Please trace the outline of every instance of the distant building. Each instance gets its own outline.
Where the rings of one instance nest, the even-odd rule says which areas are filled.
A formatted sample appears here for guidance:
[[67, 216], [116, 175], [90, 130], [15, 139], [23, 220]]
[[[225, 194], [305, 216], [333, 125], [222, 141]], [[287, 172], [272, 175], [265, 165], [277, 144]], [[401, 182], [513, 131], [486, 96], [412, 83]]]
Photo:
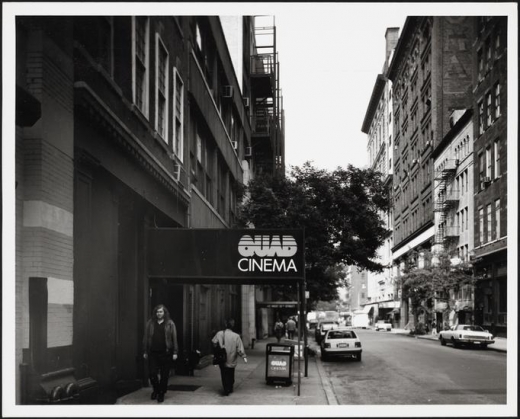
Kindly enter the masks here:
[[[368, 135], [368, 143], [367, 147], [369, 158], [369, 164], [372, 169], [382, 173], [385, 182], [391, 193], [393, 186], [393, 142], [394, 136], [392, 96], [392, 83], [387, 77], [389, 63], [398, 40], [399, 28], [388, 28], [385, 35], [386, 42], [385, 57], [382, 73], [377, 76], [376, 80], [362, 126], [362, 131]], [[392, 264], [393, 235], [392, 234], [378, 250], [378, 262], [385, 266], [383, 273], [375, 273], [367, 271], [368, 293], [368, 299], [371, 304], [377, 303], [376, 314], [380, 318], [385, 319], [390, 318], [394, 321], [399, 321], [399, 314], [400, 302], [397, 298], [397, 289], [394, 282]], [[385, 227], [392, 231], [393, 219], [392, 208], [389, 212], [380, 214], [385, 221]]]
[[[424, 17], [407, 17], [389, 68], [388, 77], [392, 82], [394, 138], [393, 157], [394, 172], [393, 177], [393, 220], [394, 242], [392, 253], [398, 276], [405, 260], [412, 251], [431, 250], [435, 239], [434, 216], [434, 175], [432, 153], [450, 129], [450, 115], [454, 109], [467, 109], [471, 107], [473, 43], [475, 30], [473, 17], [422, 16]], [[410, 319], [407, 301], [403, 301], [401, 312], [401, 325], [407, 324]], [[419, 256], [418, 265], [424, 263]]]
[[349, 299], [348, 303], [350, 307], [350, 311], [354, 312], [362, 310], [366, 310], [372, 320], [377, 313], [377, 304], [374, 305], [370, 303], [368, 296], [368, 290], [367, 271], [358, 268], [354, 266], [347, 266], [346, 271], [346, 279], [349, 286], [349, 291], [347, 296]]
[[473, 179], [474, 207], [474, 254], [472, 258], [477, 276], [482, 279], [477, 285], [475, 300], [475, 321], [499, 335], [507, 335], [507, 210], [508, 206], [507, 191], [507, 103], [507, 44], [507, 17], [495, 16], [477, 17], [474, 24], [476, 36], [472, 45], [474, 73], [472, 103], [474, 111], [474, 175]]
[[[434, 226], [435, 234], [433, 252], [446, 252], [451, 256], [454, 263], [469, 262], [470, 256], [473, 252], [473, 195], [472, 191], [473, 179], [473, 112], [471, 108], [467, 110], [453, 110], [451, 124], [452, 128], [432, 154], [434, 170]], [[455, 290], [450, 290], [450, 295], [439, 295], [433, 302], [433, 309], [432, 316], [438, 324], [472, 323], [474, 308], [474, 285], [466, 285]], [[447, 313], [447, 301], [450, 301], [450, 309]]]

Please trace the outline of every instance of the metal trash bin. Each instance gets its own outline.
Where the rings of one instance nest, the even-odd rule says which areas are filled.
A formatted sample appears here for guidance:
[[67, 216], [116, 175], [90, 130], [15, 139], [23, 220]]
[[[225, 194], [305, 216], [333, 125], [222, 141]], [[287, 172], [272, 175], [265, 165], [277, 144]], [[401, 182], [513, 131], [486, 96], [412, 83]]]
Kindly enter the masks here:
[[266, 344], [266, 380], [267, 384], [272, 384], [276, 382], [280, 382], [286, 385], [292, 384], [293, 363], [294, 351], [294, 346], [286, 344]]

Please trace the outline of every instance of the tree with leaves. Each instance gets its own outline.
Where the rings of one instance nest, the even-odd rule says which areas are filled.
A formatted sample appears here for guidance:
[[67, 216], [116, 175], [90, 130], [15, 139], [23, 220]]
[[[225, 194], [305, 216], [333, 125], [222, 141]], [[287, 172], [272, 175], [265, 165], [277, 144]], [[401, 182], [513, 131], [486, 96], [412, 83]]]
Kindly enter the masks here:
[[[452, 257], [445, 251], [433, 253], [429, 251], [422, 251], [418, 250], [410, 254], [408, 259], [405, 264], [404, 274], [401, 277], [402, 294], [404, 299], [409, 301], [412, 313], [414, 314], [414, 323], [417, 324], [418, 320], [419, 309], [429, 303], [432, 305], [435, 299], [446, 302], [446, 311], [449, 311], [454, 302], [449, 299], [450, 291], [456, 292], [464, 286], [475, 284], [475, 279], [472, 273], [472, 268], [468, 263], [460, 261], [454, 263]], [[422, 268], [417, 266], [417, 260], [420, 253], [423, 260]]]
[[364, 269], [381, 272], [384, 268], [377, 260], [377, 250], [390, 234], [379, 214], [389, 210], [389, 201], [388, 192], [383, 183], [381, 174], [371, 169], [359, 169], [350, 165], [345, 169], [341, 168], [331, 171], [316, 168], [308, 161], [301, 167], [293, 167], [288, 176], [258, 175], [249, 184], [240, 211], [239, 219], [242, 226], [252, 226], [256, 228], [305, 228], [305, 246], [307, 289], [310, 293], [310, 307], [318, 300], [329, 301], [338, 298], [337, 287], [345, 284], [344, 265], [354, 265]]

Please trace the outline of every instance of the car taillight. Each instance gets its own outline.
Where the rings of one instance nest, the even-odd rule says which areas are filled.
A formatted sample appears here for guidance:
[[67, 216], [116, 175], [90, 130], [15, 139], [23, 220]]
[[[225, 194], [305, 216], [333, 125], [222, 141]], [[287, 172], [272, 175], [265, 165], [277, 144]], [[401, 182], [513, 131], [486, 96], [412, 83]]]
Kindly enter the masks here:
[[326, 348], [330, 348], [331, 347], [330, 343], [325, 343], [324, 346]]
[[361, 347], [361, 342], [355, 342], [355, 347]]

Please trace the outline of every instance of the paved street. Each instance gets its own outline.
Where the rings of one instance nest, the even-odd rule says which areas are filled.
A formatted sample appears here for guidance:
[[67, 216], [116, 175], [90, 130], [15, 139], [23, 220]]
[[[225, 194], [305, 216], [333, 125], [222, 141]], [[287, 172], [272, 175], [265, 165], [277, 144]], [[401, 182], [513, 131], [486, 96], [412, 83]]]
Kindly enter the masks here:
[[506, 404], [506, 354], [491, 350], [473, 349], [456, 349], [450, 346], [442, 347], [437, 341], [410, 337], [391, 333], [357, 329], [363, 348], [363, 359], [361, 363], [346, 358], [323, 362], [323, 366], [339, 404], [361, 405], [396, 404]]

